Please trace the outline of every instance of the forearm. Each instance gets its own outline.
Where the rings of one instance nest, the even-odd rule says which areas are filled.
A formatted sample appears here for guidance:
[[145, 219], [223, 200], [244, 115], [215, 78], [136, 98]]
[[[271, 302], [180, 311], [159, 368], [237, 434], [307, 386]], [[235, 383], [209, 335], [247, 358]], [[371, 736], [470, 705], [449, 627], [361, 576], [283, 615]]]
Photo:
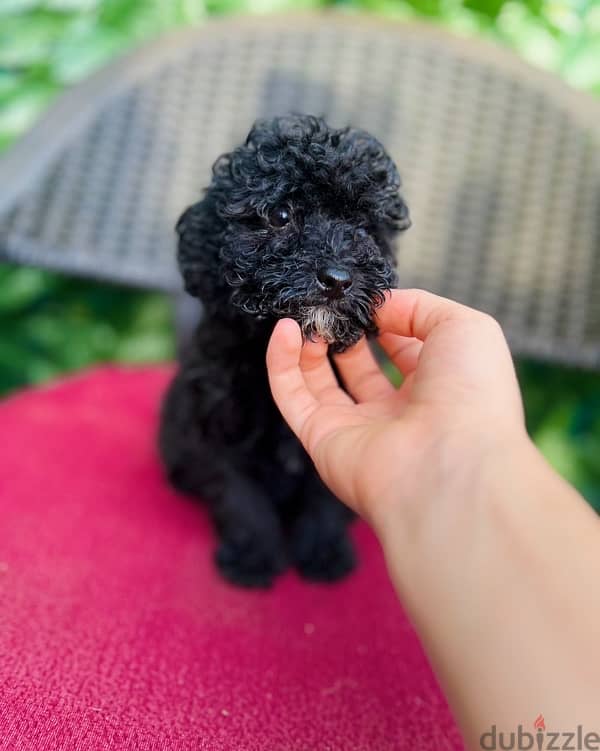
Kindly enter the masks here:
[[403, 602], [415, 624], [470, 747], [479, 748], [479, 736], [493, 725], [509, 732], [543, 713], [549, 728], [568, 731], [581, 724], [588, 730], [600, 730], [600, 651], [597, 642], [600, 619], [600, 521], [580, 497], [553, 472], [529, 441], [523, 438], [522, 445], [513, 445], [500, 455], [484, 461], [464, 483], [441, 489], [437, 498], [423, 499], [424, 512], [419, 524], [412, 524], [413, 539], [403, 537], [401, 513], [381, 535], [392, 578]]

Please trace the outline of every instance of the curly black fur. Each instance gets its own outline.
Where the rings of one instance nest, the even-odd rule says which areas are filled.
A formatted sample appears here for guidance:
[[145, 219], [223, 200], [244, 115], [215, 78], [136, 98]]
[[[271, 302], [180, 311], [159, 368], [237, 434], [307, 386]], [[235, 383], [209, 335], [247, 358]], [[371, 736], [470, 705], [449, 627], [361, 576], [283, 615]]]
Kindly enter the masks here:
[[159, 444], [169, 479], [178, 489], [207, 500], [221, 541], [215, 559], [223, 574], [238, 584], [266, 587], [291, 559], [303, 574], [314, 579], [333, 580], [352, 570], [354, 557], [345, 529], [350, 515], [321, 483], [310, 461], [281, 418], [270, 396], [264, 358], [269, 337], [276, 319], [290, 316], [300, 323], [306, 337], [323, 336], [333, 352], [342, 352], [365, 334], [375, 333], [373, 314], [395, 282], [393, 239], [397, 232], [410, 226], [407, 208], [399, 193], [400, 179], [395, 166], [377, 139], [353, 128], [333, 129], [317, 117], [297, 115], [256, 122], [244, 144], [218, 159], [213, 168], [213, 178], [204, 198], [186, 210], [176, 226], [179, 236], [178, 259], [187, 292], [203, 300], [205, 315], [164, 401]]

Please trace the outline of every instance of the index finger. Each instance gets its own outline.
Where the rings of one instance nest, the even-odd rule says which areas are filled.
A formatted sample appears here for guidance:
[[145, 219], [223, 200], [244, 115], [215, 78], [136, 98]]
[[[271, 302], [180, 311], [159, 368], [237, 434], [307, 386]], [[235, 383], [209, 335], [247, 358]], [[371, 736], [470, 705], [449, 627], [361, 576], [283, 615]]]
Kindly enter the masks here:
[[309, 390], [300, 366], [302, 346], [302, 336], [298, 324], [290, 319], [282, 319], [276, 324], [270, 339], [266, 356], [269, 381], [273, 397], [284, 418], [294, 433], [299, 437], [307, 421], [318, 408], [318, 402]]
[[481, 314], [473, 309], [456, 302], [422, 290], [414, 289], [392, 289], [386, 299], [386, 303], [376, 312], [376, 323], [382, 334], [387, 332], [405, 337], [415, 338], [424, 341], [434, 328], [444, 322], [451, 320], [464, 320]]

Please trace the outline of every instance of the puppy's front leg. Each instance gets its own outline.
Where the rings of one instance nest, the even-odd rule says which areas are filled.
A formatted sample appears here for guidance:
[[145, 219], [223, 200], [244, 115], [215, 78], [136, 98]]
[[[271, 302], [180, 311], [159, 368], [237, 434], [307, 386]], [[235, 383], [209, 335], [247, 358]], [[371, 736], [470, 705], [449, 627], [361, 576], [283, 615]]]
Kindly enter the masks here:
[[204, 502], [208, 507], [219, 538], [219, 545], [215, 553], [215, 560], [223, 575], [232, 582], [245, 586], [266, 587], [285, 566], [284, 543], [280, 521], [271, 499], [257, 483], [247, 476], [245, 450], [235, 449], [246, 436], [248, 420], [244, 420], [239, 405], [248, 404], [248, 399], [231, 397], [231, 371], [204, 352], [184, 365], [170, 386], [163, 403], [159, 447], [166, 473], [172, 485], [181, 491]]
[[312, 467], [308, 474], [303, 488], [299, 514], [294, 521], [291, 528], [290, 548], [293, 561], [300, 573], [306, 578], [319, 581], [334, 581], [347, 575], [355, 567], [355, 556], [353, 546], [348, 535], [348, 525], [353, 515], [324, 485]]
[[211, 504], [212, 517], [220, 539], [215, 555], [215, 562], [224, 576], [235, 584], [250, 587], [269, 587], [273, 580], [286, 566], [285, 546], [280, 521], [273, 508], [271, 501], [258, 485], [233, 468], [226, 468], [222, 493], [217, 503]]

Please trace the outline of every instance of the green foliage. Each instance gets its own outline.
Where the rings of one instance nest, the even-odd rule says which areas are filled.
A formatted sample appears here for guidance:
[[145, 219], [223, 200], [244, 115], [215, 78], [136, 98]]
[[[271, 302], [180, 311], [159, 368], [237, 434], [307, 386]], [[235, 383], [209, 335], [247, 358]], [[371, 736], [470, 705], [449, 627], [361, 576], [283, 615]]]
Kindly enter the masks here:
[[557, 470], [578, 488], [600, 512], [600, 380], [598, 374], [525, 361], [518, 364], [518, 374], [526, 408], [528, 429], [540, 449]]
[[[463, 33], [486, 36], [511, 47], [530, 62], [558, 73], [571, 84], [600, 94], [600, 0], [0, 0], [0, 149], [7, 147], [39, 114], [62, 89], [85, 76], [116, 55], [174, 27], [201, 22], [210, 14], [299, 10], [334, 4], [347, 11], [362, 10], [401, 18], [424, 17]], [[102, 361], [137, 362], [170, 358], [174, 351], [168, 302], [161, 295], [127, 290], [97, 283], [75, 280], [38, 270], [0, 267], [0, 394]], [[600, 509], [600, 393], [597, 375], [526, 362], [519, 365], [530, 433], [551, 462]]]
[[163, 296], [155, 293], [139, 292], [94, 282], [77, 280], [35, 269], [2, 266], [0, 270], [0, 288], [2, 292], [0, 307], [0, 394], [27, 384], [38, 383], [67, 372], [90, 366], [95, 363], [119, 360], [127, 362], [142, 362], [170, 359], [173, 355], [170, 312], [168, 302]]

